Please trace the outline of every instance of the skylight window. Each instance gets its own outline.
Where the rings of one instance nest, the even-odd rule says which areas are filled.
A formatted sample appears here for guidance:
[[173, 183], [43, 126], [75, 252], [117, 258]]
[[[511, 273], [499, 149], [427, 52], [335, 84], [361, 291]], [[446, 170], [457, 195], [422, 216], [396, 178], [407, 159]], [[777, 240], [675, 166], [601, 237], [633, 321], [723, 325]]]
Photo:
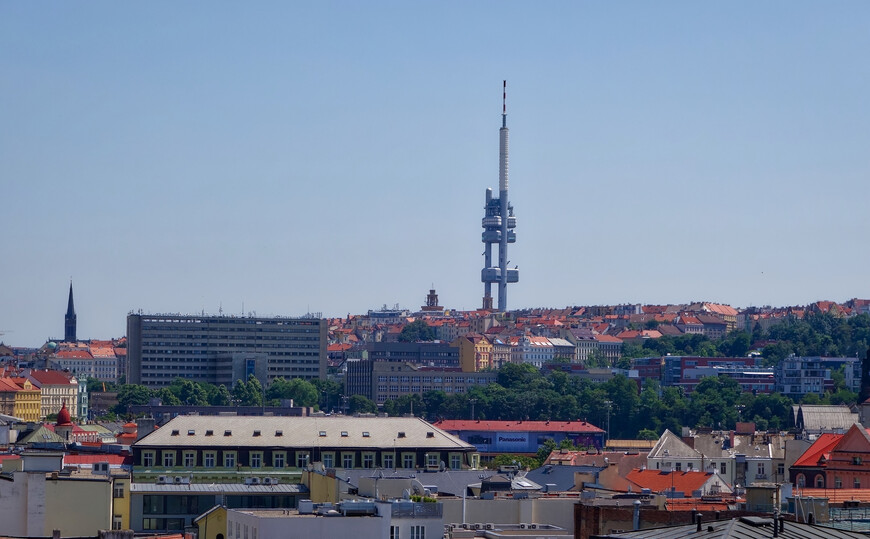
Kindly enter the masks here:
[[370, 432], [366, 431], [365, 430], [362, 434], [363, 437], [370, 437]]
[[231, 430], [225, 430], [224, 432], [224, 436], [231, 436], [232, 434]]
[[341, 437], [348, 437], [348, 432], [346, 431], [341, 431]]

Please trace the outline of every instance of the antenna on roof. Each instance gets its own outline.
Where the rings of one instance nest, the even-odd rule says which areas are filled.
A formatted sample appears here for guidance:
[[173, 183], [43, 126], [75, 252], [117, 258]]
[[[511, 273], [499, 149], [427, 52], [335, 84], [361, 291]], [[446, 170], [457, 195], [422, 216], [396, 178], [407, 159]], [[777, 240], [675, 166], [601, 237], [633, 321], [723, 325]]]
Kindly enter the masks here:
[[506, 80], [503, 80], [503, 123], [502, 127], [505, 128], [506, 126]]

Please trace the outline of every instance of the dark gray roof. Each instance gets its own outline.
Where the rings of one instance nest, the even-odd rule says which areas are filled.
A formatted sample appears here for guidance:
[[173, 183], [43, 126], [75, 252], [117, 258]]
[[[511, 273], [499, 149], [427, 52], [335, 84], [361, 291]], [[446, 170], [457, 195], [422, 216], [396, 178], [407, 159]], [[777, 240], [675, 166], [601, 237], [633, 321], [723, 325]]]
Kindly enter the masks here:
[[[773, 537], [773, 518], [742, 517], [728, 520], [702, 522], [701, 531], [697, 532], [697, 524], [685, 525], [651, 529], [605, 535], [592, 535], [593, 538], [672, 539], [723, 539], [727, 538], [752, 539], [769, 539]], [[853, 532], [826, 527], [785, 521], [783, 529], [777, 536], [782, 539], [855, 539], [859, 538], [866, 539], [866, 535], [857, 532]]]
[[574, 473], [582, 473], [593, 474], [603, 469], [602, 467], [588, 466], [574, 466], [555, 465], [551, 466], [545, 466], [529, 471], [526, 475], [530, 480], [540, 485], [555, 484], [551, 491], [563, 492], [571, 490], [574, 485]]
[[409, 477], [412, 473], [425, 487], [436, 486], [440, 495], [451, 495], [462, 496], [468, 486], [472, 484], [479, 484], [483, 477], [493, 476], [495, 472], [486, 470], [449, 470], [433, 472], [416, 472], [408, 470], [395, 470], [345, 469], [336, 470], [336, 475], [342, 479], [350, 479], [350, 484], [358, 486], [360, 477], [375, 477], [379, 472], [384, 477]]

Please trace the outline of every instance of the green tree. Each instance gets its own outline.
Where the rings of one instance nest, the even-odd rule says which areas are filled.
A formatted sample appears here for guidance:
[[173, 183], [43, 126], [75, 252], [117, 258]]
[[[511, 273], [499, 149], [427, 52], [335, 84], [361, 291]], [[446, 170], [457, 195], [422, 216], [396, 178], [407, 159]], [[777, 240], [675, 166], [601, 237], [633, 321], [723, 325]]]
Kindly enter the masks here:
[[348, 411], [350, 414], [361, 413], [377, 413], [377, 406], [374, 402], [362, 395], [353, 395], [348, 400]]
[[210, 404], [216, 406], [230, 406], [231, 404], [232, 397], [229, 391], [225, 385], [221, 384], [210, 400]]
[[121, 387], [118, 393], [118, 405], [111, 410], [120, 415], [126, 414], [128, 406], [137, 405], [147, 405], [152, 395], [151, 390], [143, 385], [133, 384], [128, 384]]
[[408, 324], [403, 328], [398, 338], [399, 342], [409, 342], [434, 341], [436, 336], [434, 330], [423, 320], [416, 320]]
[[508, 389], [521, 388], [525, 388], [534, 380], [542, 377], [540, 371], [533, 365], [526, 363], [519, 364], [511, 363], [507, 363], [500, 368], [497, 375], [497, 382], [503, 387]]
[[586, 359], [584, 363], [587, 368], [602, 368], [611, 367], [610, 362], [606, 355], [599, 349], [595, 349], [588, 353]]
[[264, 404], [263, 397], [264, 397], [262, 385], [258, 379], [251, 373], [246, 383], [238, 379], [232, 391], [233, 400], [240, 406], [261, 406]]
[[163, 405], [174, 406], [181, 405], [182, 403], [180, 399], [167, 387], [163, 387], [155, 392], [154, 395], [155, 397], [160, 399], [160, 400]]
[[426, 411], [423, 397], [417, 394], [406, 394], [394, 400], [389, 400], [384, 403], [384, 412], [391, 416], [402, 416], [408, 414], [413, 414], [417, 416], [424, 416]]
[[332, 380], [324, 379], [315, 379], [310, 382], [315, 386], [320, 396], [320, 406], [322, 410], [329, 411], [339, 406], [341, 401], [341, 396], [343, 389], [342, 385]]
[[653, 430], [644, 428], [637, 432], [637, 439], [642, 440], [657, 440], [661, 437]]
[[320, 395], [315, 385], [307, 381], [300, 378], [295, 378], [290, 380], [286, 380], [282, 377], [275, 378], [266, 392], [266, 396], [267, 400], [275, 400], [292, 399], [295, 406], [303, 406], [308, 407], [317, 405], [320, 399]]

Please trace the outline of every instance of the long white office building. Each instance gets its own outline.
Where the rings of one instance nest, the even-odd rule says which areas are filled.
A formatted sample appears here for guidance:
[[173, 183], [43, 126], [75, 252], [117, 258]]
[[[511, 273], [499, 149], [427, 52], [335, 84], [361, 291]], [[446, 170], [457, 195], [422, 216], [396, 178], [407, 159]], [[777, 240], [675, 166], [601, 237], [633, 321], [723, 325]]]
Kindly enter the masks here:
[[237, 380], [246, 380], [251, 373], [267, 386], [276, 377], [310, 379], [325, 378], [326, 372], [327, 325], [325, 320], [313, 317], [298, 318], [282, 317], [271, 318], [198, 315], [157, 314], [151, 315], [130, 313], [127, 318], [128, 357], [127, 382], [154, 387], [168, 386], [177, 376], [197, 381], [230, 386]]

